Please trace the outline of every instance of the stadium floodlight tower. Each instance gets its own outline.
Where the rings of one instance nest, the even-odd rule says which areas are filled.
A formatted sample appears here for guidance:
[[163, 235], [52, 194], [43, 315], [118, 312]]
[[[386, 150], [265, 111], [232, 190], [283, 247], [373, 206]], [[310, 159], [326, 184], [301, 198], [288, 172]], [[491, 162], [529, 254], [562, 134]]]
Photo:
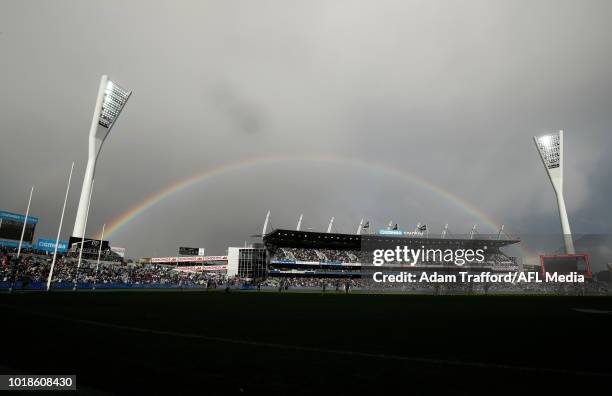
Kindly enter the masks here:
[[564, 239], [566, 254], [575, 254], [571, 232], [563, 195], [563, 132], [561, 129], [559, 132], [536, 137], [534, 137], [534, 141], [551, 182], [556, 195]]
[[108, 76], [104, 75], [101, 78], [89, 136], [88, 159], [74, 227], [73, 232], [73, 237], [83, 237], [84, 235], [88, 203], [90, 199], [91, 187], [94, 178], [96, 163], [103, 144], [128, 100], [132, 92], [125, 89], [108, 79]]

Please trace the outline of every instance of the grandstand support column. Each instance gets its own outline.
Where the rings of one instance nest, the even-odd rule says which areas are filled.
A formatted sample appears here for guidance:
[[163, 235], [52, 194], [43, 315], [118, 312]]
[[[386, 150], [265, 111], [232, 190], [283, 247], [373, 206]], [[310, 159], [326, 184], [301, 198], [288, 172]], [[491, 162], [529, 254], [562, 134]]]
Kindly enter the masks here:
[[445, 225], [441, 234], [441, 239], [445, 239], [447, 234], [448, 228], [448, 224], [445, 224]]
[[88, 146], [88, 159], [75, 222], [73, 230], [72, 236], [77, 237], [83, 237], [85, 230], [85, 222], [87, 206], [90, 198], [91, 187], [95, 174], [95, 167], [103, 144], [115, 122], [131, 95], [131, 91], [127, 91], [108, 79], [107, 75], [102, 75], [100, 82], [94, 112], [90, 128]]
[[357, 229], [356, 235], [360, 235], [361, 233], [361, 232], [363, 225], [364, 220], [363, 217], [360, 221], [360, 222]]
[[303, 217], [303, 214], [300, 214], [296, 228], [296, 231], [300, 231]]
[[49, 291], [51, 286], [52, 278], [55, 264], [57, 255], [58, 246], [60, 238], [66, 206], [71, 183], [72, 176], [74, 167], [74, 162], [72, 162], [71, 169], [69, 175], [65, 196], [61, 213], [59, 225], [57, 234], [55, 242], [53, 257], [47, 281], [46, 290]]
[[331, 218], [328, 226], [327, 233], [331, 233], [334, 220], [334, 219], [333, 215]]
[[475, 233], [476, 233], [476, 229], [477, 225], [475, 224], [474, 224], [470, 232], [470, 239], [474, 239]]

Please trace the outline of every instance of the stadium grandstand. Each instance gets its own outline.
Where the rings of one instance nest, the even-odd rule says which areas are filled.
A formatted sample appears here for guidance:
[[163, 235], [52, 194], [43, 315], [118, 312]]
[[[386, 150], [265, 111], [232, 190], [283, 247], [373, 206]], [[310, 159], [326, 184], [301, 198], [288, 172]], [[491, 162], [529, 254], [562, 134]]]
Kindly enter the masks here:
[[[385, 266], [386, 271], [439, 272], [509, 272], [522, 271], [520, 260], [505, 253], [502, 249], [518, 244], [520, 240], [506, 235], [482, 235], [473, 233], [467, 237], [449, 236], [430, 237], [426, 234], [400, 232], [397, 227], [365, 235], [341, 233], [275, 229], [263, 235], [261, 242], [241, 247], [229, 247], [225, 255], [214, 256], [194, 255], [181, 255], [170, 257], [154, 257], [132, 260], [125, 257], [125, 249], [110, 247], [110, 242], [87, 238], [75, 238], [57, 243], [52, 239], [34, 238], [38, 217], [28, 216], [19, 257], [17, 253], [26, 215], [0, 211], [0, 289], [46, 290], [54, 249], [58, 247], [57, 260], [49, 286], [53, 289], [75, 289], [185, 288], [262, 289], [283, 290], [287, 289], [379, 291], [385, 289], [415, 290], [419, 287], [427, 292], [440, 290], [412, 285], [376, 285], [372, 283], [372, 273], [380, 268], [372, 265], [371, 247], [388, 248], [403, 245], [410, 248], [441, 249], [481, 249], [485, 250], [484, 261], [459, 267], [451, 263], [418, 261], [414, 266], [391, 262]], [[528, 290], [523, 287], [496, 284], [490, 287], [502, 291], [549, 291], [558, 286]], [[457, 285], [445, 285], [449, 292], [462, 292]], [[599, 290], [610, 282], [590, 283]], [[555, 267], [547, 264], [547, 269]]]
[[[125, 288], [189, 288], [193, 287], [212, 288], [235, 284], [236, 280], [227, 278], [223, 273], [211, 271], [204, 271], [186, 270], [171, 264], [146, 264], [129, 262], [102, 261], [98, 264], [97, 260], [83, 259], [81, 265], [77, 270], [78, 258], [67, 254], [59, 255], [55, 264], [51, 288], [56, 289], [71, 289], [76, 287], [81, 289], [104, 288], [120, 289]], [[25, 251], [18, 260], [14, 251], [5, 249], [0, 252], [0, 289], [7, 289], [11, 287], [18, 289], [44, 289], [51, 266], [52, 256], [36, 250]]]
[[462, 266], [440, 262], [418, 262], [414, 266], [390, 263], [390, 268], [409, 271], [505, 271], [516, 271], [520, 270], [517, 258], [506, 255], [501, 248], [521, 242], [517, 239], [507, 238], [486, 238], [482, 236], [471, 238], [451, 238], [405, 237], [378, 235], [361, 235], [288, 230], [284, 229], [276, 229], [264, 237], [264, 242], [269, 258], [269, 275], [275, 277], [305, 277], [324, 278], [333, 277], [360, 278], [363, 273], [374, 269], [368, 251], [371, 246], [390, 248], [400, 245], [416, 249], [483, 249], [485, 258], [481, 263]]

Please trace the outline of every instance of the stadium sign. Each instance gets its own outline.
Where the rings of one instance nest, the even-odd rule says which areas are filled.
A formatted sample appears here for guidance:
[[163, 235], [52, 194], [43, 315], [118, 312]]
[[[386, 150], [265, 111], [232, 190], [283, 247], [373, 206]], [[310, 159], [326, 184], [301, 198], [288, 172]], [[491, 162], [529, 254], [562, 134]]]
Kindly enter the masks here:
[[[0, 246], [5, 247], [14, 248], [18, 248], [19, 244], [19, 241], [7, 240], [0, 240]], [[22, 244], [22, 248], [27, 249], [31, 249], [32, 245], [29, 243], [24, 241]]]
[[57, 252], [64, 253], [68, 251], [68, 241], [59, 241], [39, 238], [36, 247], [39, 250], [53, 252], [55, 249], [57, 243]]
[[378, 232], [379, 235], [401, 236], [405, 235], [403, 230], [395, 230], [383, 229], [379, 229]]
[[[25, 216], [23, 215], [5, 211], [0, 211], [0, 219], [4, 219], [13, 220], [22, 223], [25, 221]], [[38, 220], [38, 217], [28, 216], [28, 223], [31, 224], [37, 224]]]
[[296, 260], [290, 259], [275, 259], [271, 260], [271, 263], [276, 264], [295, 264], [296, 262]]
[[208, 271], [218, 271], [227, 270], [227, 265], [213, 265], [205, 266], [207, 265], [202, 265], [200, 266], [188, 266], [178, 267], [174, 270], [179, 271], [187, 272]]
[[83, 238], [71, 236], [69, 240], [69, 247], [72, 252], [78, 252], [80, 249], [82, 240], [84, 248], [83, 251], [85, 253], [97, 253], [100, 248], [100, 243], [102, 246], [101, 251], [102, 249], [103, 254], [110, 251], [110, 246], [108, 240], [101, 240], [89, 238]]
[[421, 231], [411, 231], [397, 230], [381, 229], [379, 230], [378, 231], [378, 235], [391, 236], [425, 236], [425, 233]]
[[338, 265], [342, 265], [342, 263], [340, 262], [331, 261], [329, 262], [320, 262], [320, 265], [333, 265], [337, 266]]
[[182, 257], [155, 257], [151, 258], [151, 263], [173, 263], [192, 262], [196, 262], [219, 261], [227, 261], [229, 256], [225, 255], [226, 256], [204, 256]]

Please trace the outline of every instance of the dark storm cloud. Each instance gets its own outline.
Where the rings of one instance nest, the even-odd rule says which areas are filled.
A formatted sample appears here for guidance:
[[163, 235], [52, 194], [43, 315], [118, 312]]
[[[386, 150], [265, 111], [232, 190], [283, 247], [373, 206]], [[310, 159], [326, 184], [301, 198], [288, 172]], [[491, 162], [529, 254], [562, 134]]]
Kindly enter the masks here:
[[208, 89], [212, 96], [212, 100], [222, 114], [225, 114], [229, 122], [234, 128], [243, 133], [252, 134], [261, 132], [264, 126], [264, 121], [265, 117], [255, 103], [250, 102], [240, 96], [232, 86], [228, 84], [219, 84]]
[[104, 73], [135, 92], [104, 146], [97, 171], [89, 230], [96, 230], [150, 195], [189, 175], [252, 158], [301, 155], [346, 157], [384, 166], [278, 161], [237, 167], [201, 181], [157, 204], [113, 235], [113, 244], [127, 247], [130, 255], [173, 254], [178, 245], [204, 246], [214, 254], [259, 232], [267, 209], [271, 209], [274, 226], [294, 226], [300, 212], [309, 228], [324, 229], [332, 215], [341, 231], [353, 231], [361, 217], [372, 218], [378, 226], [393, 220], [410, 229], [420, 220], [438, 231], [447, 221], [456, 232], [467, 232], [475, 222], [485, 229], [482, 219], [442, 195], [381, 168], [392, 167], [417, 176], [456, 195], [516, 232], [559, 232], [554, 196], [532, 142], [531, 136], [562, 128], [566, 131], [566, 203], [576, 232], [610, 232], [612, 214], [607, 208], [612, 189], [609, 176], [612, 115], [612, 48], [609, 43], [612, 4], [608, 1], [312, 1], [304, 2], [264, 1], [104, 2], [11, 0], [0, 3], [0, 129], [1, 209], [23, 212], [30, 184], [37, 186], [31, 212], [41, 218], [37, 232], [42, 237], [54, 236], [71, 160], [77, 163], [63, 235], [71, 233], [86, 160], [87, 135], [99, 76]]

